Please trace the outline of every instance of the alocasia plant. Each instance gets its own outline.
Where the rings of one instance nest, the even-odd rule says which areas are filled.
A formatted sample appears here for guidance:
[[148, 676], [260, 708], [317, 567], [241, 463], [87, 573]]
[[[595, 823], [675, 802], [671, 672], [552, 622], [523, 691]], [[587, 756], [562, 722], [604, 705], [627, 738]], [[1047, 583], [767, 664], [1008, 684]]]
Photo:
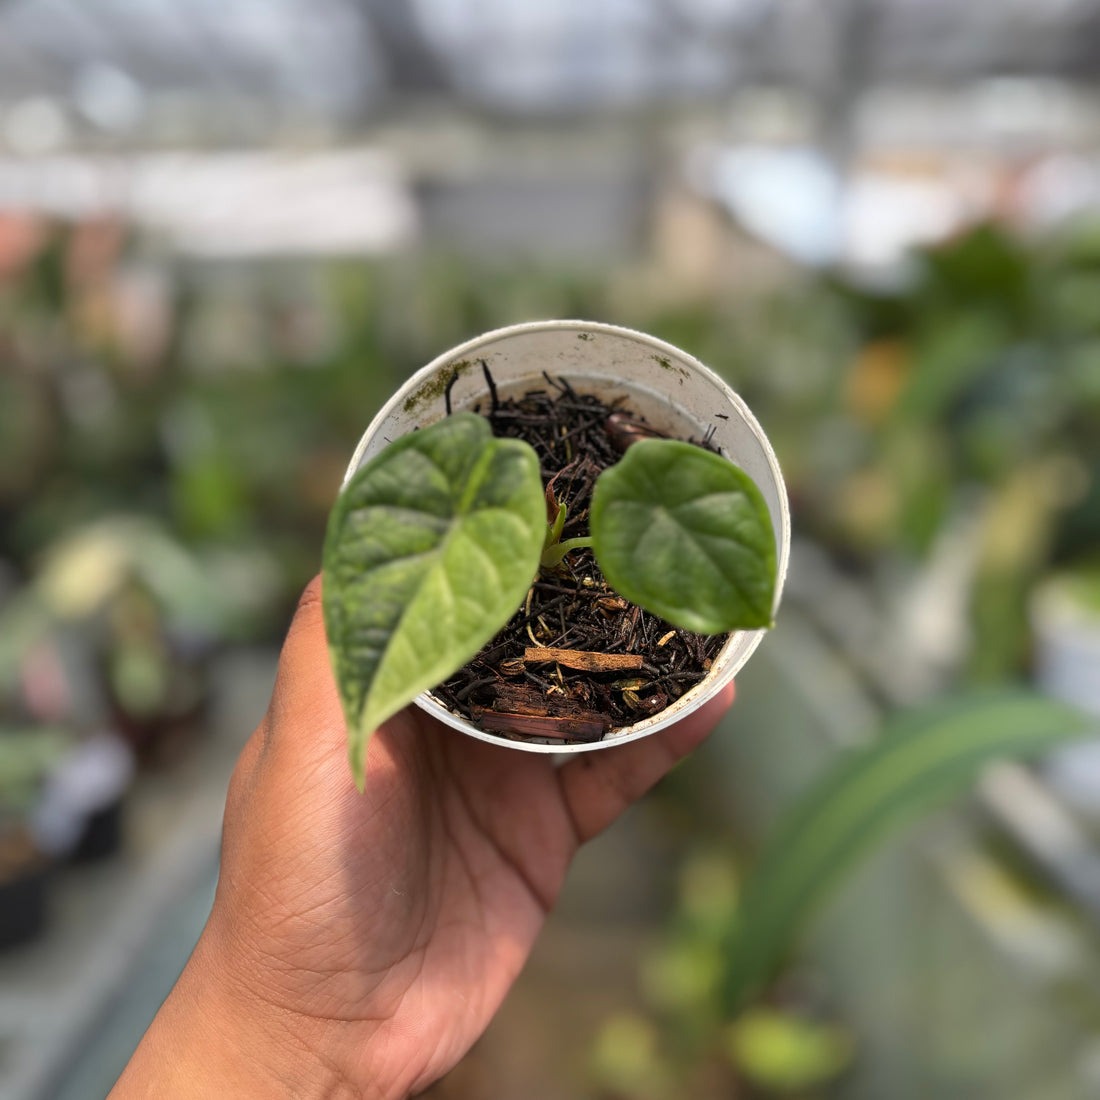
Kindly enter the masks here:
[[590, 516], [590, 537], [558, 542], [564, 516], [561, 509], [550, 528], [535, 450], [521, 440], [493, 438], [488, 421], [473, 413], [459, 413], [396, 441], [356, 472], [344, 488], [331, 514], [324, 549], [324, 614], [331, 656], [349, 732], [349, 759], [357, 783], [362, 789], [366, 746], [374, 730], [423, 691], [437, 685], [472, 658], [510, 619], [540, 569], [555, 567], [570, 550], [589, 545], [608, 583], [626, 598], [678, 626], [703, 634], [769, 626], [776, 575], [776, 547], [766, 503], [752, 480], [731, 462], [699, 447], [674, 440], [648, 439], [636, 443], [596, 481]]

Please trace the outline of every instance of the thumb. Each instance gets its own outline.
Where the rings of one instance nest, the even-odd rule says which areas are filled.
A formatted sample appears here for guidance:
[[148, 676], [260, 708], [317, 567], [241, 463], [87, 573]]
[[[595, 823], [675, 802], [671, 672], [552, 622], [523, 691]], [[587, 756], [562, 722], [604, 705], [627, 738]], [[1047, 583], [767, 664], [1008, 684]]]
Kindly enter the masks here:
[[[323, 615], [321, 574], [312, 579], [302, 593], [281, 652], [272, 696], [264, 726], [263, 755], [279, 775], [294, 775], [300, 785], [308, 776], [329, 783], [335, 780], [341, 793], [355, 788], [347, 763], [348, 729], [329, 654]], [[373, 753], [367, 768], [375, 774], [374, 785], [380, 783], [379, 774], [393, 775], [394, 746], [385, 746]], [[387, 725], [401, 723], [402, 715], [397, 715]], [[377, 734], [371, 741], [372, 746], [379, 741]]]
[[280, 655], [276, 680], [268, 713], [269, 725], [276, 729], [309, 729], [312, 736], [343, 743], [346, 735], [343, 713], [329, 659], [322, 609], [322, 577], [319, 573], [308, 583], [301, 596]]

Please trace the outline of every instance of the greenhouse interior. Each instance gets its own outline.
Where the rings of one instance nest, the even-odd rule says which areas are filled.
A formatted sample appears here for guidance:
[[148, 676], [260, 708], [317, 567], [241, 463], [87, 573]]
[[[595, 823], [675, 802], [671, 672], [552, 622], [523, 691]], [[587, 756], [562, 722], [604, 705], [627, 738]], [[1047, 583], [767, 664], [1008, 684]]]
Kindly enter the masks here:
[[[229, 775], [268, 707], [281, 646], [303, 588], [320, 569], [328, 518], [364, 429], [411, 374], [479, 334], [521, 322], [566, 319], [637, 329], [705, 363], [744, 400], [775, 450], [790, 505], [790, 552], [782, 601], [716, 732], [579, 855], [529, 960], [482, 1037], [425, 1095], [440, 1100], [925, 1100], [1076, 1100], [1100, 1096], [1100, 7], [1098, 0], [560, 0], [0, 0], [0, 1099], [77, 1100], [108, 1095], [191, 954], [213, 905]], [[645, 709], [642, 681], [617, 674], [620, 706]]]

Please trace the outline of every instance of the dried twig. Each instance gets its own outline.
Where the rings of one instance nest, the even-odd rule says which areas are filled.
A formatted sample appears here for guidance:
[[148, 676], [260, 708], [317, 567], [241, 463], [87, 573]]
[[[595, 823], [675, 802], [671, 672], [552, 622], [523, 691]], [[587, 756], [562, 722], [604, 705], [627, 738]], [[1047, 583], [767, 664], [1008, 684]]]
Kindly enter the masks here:
[[526, 647], [523, 658], [526, 663], [540, 663], [555, 662], [569, 668], [592, 672], [605, 672], [641, 669], [645, 658], [640, 654], [613, 654], [579, 650], [544, 647], [533, 648]]

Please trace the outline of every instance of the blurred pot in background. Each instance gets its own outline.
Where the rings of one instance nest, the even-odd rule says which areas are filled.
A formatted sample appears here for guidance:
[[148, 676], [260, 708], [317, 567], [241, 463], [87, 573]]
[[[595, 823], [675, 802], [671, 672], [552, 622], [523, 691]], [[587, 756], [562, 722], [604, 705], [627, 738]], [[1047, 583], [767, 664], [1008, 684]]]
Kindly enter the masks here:
[[[1037, 588], [1031, 601], [1030, 612], [1035, 644], [1035, 676], [1038, 686], [1050, 695], [1100, 717], [1100, 566], [1094, 565], [1056, 575]], [[1075, 809], [1094, 818], [1100, 818], [1100, 741], [1088, 741], [1059, 750], [1051, 756], [1044, 767], [1049, 781]]]
[[45, 927], [47, 916], [47, 893], [51, 861], [34, 834], [32, 818], [50, 769], [64, 753], [71, 740], [66, 734], [56, 729], [0, 730], [0, 949], [17, 945], [32, 939]]

